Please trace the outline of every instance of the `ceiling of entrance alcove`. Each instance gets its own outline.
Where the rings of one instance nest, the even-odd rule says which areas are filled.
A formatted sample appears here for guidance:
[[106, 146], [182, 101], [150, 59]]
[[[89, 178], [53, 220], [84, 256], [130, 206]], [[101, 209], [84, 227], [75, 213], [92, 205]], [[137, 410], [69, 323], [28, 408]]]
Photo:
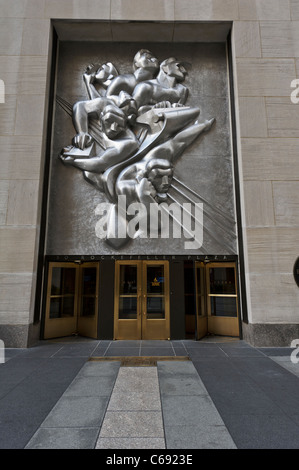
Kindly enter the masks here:
[[131, 22], [89, 21], [79, 20], [75, 21], [59, 20], [54, 20], [53, 25], [60, 41], [113, 41], [132, 42], [136, 41], [163, 42], [225, 42], [230, 31], [232, 22], [187, 22]]

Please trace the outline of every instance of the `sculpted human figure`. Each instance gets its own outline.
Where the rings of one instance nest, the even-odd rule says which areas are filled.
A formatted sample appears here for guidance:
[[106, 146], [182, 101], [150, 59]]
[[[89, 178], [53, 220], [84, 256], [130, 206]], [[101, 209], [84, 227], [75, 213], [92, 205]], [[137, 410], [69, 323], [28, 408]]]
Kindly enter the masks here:
[[[142, 226], [149, 227], [151, 212], [151, 204], [159, 204], [167, 201], [167, 194], [170, 188], [174, 171], [174, 166], [175, 162], [182, 154], [188, 145], [190, 145], [200, 134], [209, 130], [216, 120], [212, 119], [200, 124], [197, 122], [187, 127], [172, 138], [154, 148], [144, 157], [140, 161], [126, 167], [119, 175], [116, 182], [115, 189], [117, 196], [126, 196], [126, 207], [120, 207], [117, 203], [112, 206], [110, 212], [107, 222], [107, 242], [115, 248], [119, 248], [128, 242], [130, 236], [132, 238], [147, 236], [143, 232]], [[142, 203], [144, 210], [144, 214], [140, 216], [140, 222], [139, 227], [134, 236], [128, 234], [127, 230], [128, 220], [126, 209], [134, 202]], [[121, 237], [115, 236], [117, 229], [122, 233]], [[145, 224], [141, 223], [142, 217], [147, 220]]]
[[[84, 79], [90, 99], [77, 102], [73, 107], [73, 123], [77, 133], [73, 140], [75, 148], [67, 146], [60, 155], [62, 162], [82, 170], [85, 179], [105, 195], [110, 204], [106, 241], [117, 249], [128, 241], [127, 227], [131, 227], [132, 217], [127, 210], [131, 204], [140, 203], [145, 210], [144, 220], [150, 215], [151, 204], [167, 203], [169, 190], [172, 182], [175, 162], [192, 142], [203, 133], [211, 129], [215, 119], [207, 120], [201, 124], [197, 120], [200, 112], [199, 108], [187, 106], [188, 88], [181, 83], [185, 80], [187, 72], [183, 64], [173, 57], [168, 58], [160, 64], [150, 51], [142, 48], [134, 57], [132, 74], [123, 74], [119, 75], [113, 64], [109, 62], [100, 66], [89, 67], [84, 75]], [[133, 238], [143, 232], [140, 228], [133, 231]], [[119, 207], [119, 199], [125, 200], [124, 207]], [[103, 149], [97, 152], [95, 142]], [[96, 89], [96, 84], [100, 85], [100, 90]]]
[[156, 79], [148, 80], [137, 85], [135, 88], [132, 96], [136, 103], [140, 114], [150, 109], [144, 105], [156, 105], [160, 103], [164, 106], [166, 104], [170, 106], [174, 104], [179, 105], [184, 105], [186, 102], [188, 94], [188, 88], [181, 84], [184, 80], [187, 72], [184, 66], [173, 57], [171, 57], [163, 61], [160, 65], [160, 70]]
[[[148, 190], [149, 186], [142, 180], [147, 179], [151, 184], [153, 180], [148, 174], [156, 167], [155, 161], [160, 163], [160, 169], [164, 168], [168, 170], [172, 168], [177, 159], [181, 156], [185, 149], [201, 134], [210, 130], [215, 120], [211, 119], [201, 123], [196, 122], [179, 132], [172, 138], [161, 144], [155, 147], [150, 151], [140, 161], [126, 167], [119, 175], [116, 182], [116, 195], [126, 195], [129, 204], [137, 200], [141, 201], [143, 194], [142, 187]], [[160, 170], [159, 175], [161, 178], [155, 179], [156, 194], [152, 193], [155, 197], [161, 193], [167, 192], [171, 183], [169, 179], [171, 175], [169, 171], [165, 173]], [[162, 197], [163, 201], [166, 198]]]
[[122, 91], [132, 95], [135, 88], [138, 84], [146, 80], [149, 80], [155, 77], [159, 70], [159, 63], [157, 59], [149, 50], [145, 49], [141, 49], [135, 54], [133, 61], [133, 74], [122, 74], [117, 76], [111, 83], [107, 89], [106, 95], [107, 97], [118, 96]]
[[[134, 153], [138, 148], [138, 142], [133, 132], [128, 128], [125, 114], [117, 107], [108, 100], [100, 99], [100, 105], [97, 106], [97, 110], [103, 107], [103, 109], [100, 113], [100, 119], [102, 130], [101, 134], [103, 145], [105, 149], [101, 154], [90, 158], [76, 158], [68, 154], [68, 148], [62, 153], [61, 158], [64, 163], [69, 164], [84, 171], [100, 174], [110, 167], [124, 160]], [[85, 132], [88, 125], [88, 116], [93, 110], [92, 106], [88, 106], [91, 102], [80, 102], [75, 105], [74, 111], [80, 112], [81, 117], [83, 112], [85, 113], [85, 118], [84, 122], [86, 127], [78, 127], [79, 134], [75, 137], [75, 142], [79, 148], [83, 148], [89, 143], [84, 139], [88, 139], [89, 134]]]
[[[110, 62], [108, 62], [101, 65], [92, 65], [88, 66], [83, 76], [83, 79], [85, 83], [90, 100], [91, 99], [98, 98], [105, 95], [108, 87], [111, 83], [114, 78], [118, 75], [118, 72], [114, 65]], [[100, 91], [95, 86], [95, 84], [100, 84]]]
[[[109, 63], [104, 64], [94, 73], [90, 68], [89, 73], [84, 73], [84, 78], [91, 99], [86, 101], [81, 101], [75, 104], [73, 111], [73, 120], [74, 126], [78, 133], [74, 140], [74, 145], [81, 149], [90, 146], [93, 140], [88, 131], [88, 120], [91, 115], [99, 115], [108, 104], [114, 104], [123, 110], [127, 117], [129, 122], [134, 121], [137, 111], [135, 104], [131, 98], [131, 94], [137, 84], [154, 76], [159, 69], [159, 64], [157, 60], [149, 50], [141, 49], [135, 56], [133, 62], [134, 74], [126, 74], [115, 76], [117, 72], [113, 64]], [[112, 79], [108, 87], [105, 96], [99, 94], [92, 84], [92, 82], [97, 81], [104, 85], [111, 77]]]

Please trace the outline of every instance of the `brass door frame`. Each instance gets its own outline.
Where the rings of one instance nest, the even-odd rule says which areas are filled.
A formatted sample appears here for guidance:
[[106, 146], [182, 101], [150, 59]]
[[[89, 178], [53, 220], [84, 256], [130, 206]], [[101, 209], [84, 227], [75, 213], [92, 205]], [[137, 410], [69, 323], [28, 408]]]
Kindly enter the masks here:
[[[130, 260], [126, 261], [115, 261], [115, 279], [114, 302], [114, 339], [139, 339], [141, 336], [141, 308], [142, 310], [141, 301], [141, 278], [142, 274], [141, 269], [141, 265], [142, 261], [136, 260]], [[137, 312], [136, 319], [119, 319], [120, 282], [120, 265], [125, 265], [136, 266], [137, 286], [136, 299], [137, 297]], [[135, 295], [127, 295], [127, 297], [135, 297]]]
[[[235, 262], [214, 262], [210, 263], [196, 262], [196, 270], [195, 274], [196, 278], [196, 303], [197, 325], [197, 339], [204, 337], [208, 332], [216, 335], [225, 336], [239, 337], [240, 333], [239, 328], [239, 311], [238, 294], [237, 271]], [[211, 294], [210, 291], [209, 268], [234, 268], [235, 290], [236, 294]], [[236, 305], [237, 315], [236, 317], [222, 316], [215, 316], [211, 314], [211, 305], [210, 298], [213, 297], [236, 298]], [[204, 274], [202, 282], [204, 283], [204, 295], [201, 296], [202, 306], [205, 315], [199, 315], [198, 310], [199, 310], [197, 288], [197, 269], [203, 269]]]
[[[143, 260], [123, 260], [115, 262], [115, 284], [114, 307], [114, 339], [132, 340], [145, 339], [169, 339], [170, 326], [169, 273], [169, 265], [168, 261], [158, 260], [153, 261]], [[156, 265], [164, 265], [164, 293], [165, 319], [147, 319], [147, 290], [146, 286], [147, 266], [153, 266]], [[136, 319], [119, 319], [120, 280], [120, 265], [127, 265], [136, 266], [137, 270], [137, 291], [136, 295], [137, 301], [137, 314]], [[132, 294], [127, 297], [134, 297]]]
[[[236, 272], [236, 264], [233, 262], [227, 262], [223, 263], [219, 262], [214, 262], [207, 265], [207, 269], [220, 267], [223, 268], [234, 268], [235, 290], [236, 294], [210, 294], [210, 288], [209, 275], [206, 276], [207, 282], [207, 302], [208, 324], [209, 332], [213, 334], [236, 337], [239, 336], [239, 317], [238, 294], [238, 288]], [[211, 314], [211, 306], [210, 299], [211, 297], [234, 298], [236, 299], [236, 305], [237, 317], [220, 316], [218, 317]]]
[[[207, 290], [206, 281], [206, 264], [199, 261], [195, 263], [195, 279], [196, 313], [197, 337], [198, 340], [206, 336], [208, 332], [208, 319], [207, 310], [206, 303], [207, 305], [206, 299], [207, 295], [206, 294]], [[202, 270], [202, 275], [200, 280], [201, 286], [202, 291], [200, 296], [198, 294], [198, 269]], [[199, 297], [200, 297], [201, 307], [201, 314], [199, 314]]]
[[[169, 265], [168, 261], [150, 261], [144, 260], [142, 269], [143, 271], [142, 275], [143, 291], [142, 318], [142, 339], [150, 339], [155, 340], [162, 339], [169, 339], [170, 333], [170, 311], [169, 288]], [[146, 287], [147, 287], [147, 266], [156, 266], [163, 265], [164, 267], [164, 291], [163, 298], [164, 296], [165, 319], [147, 319], [147, 301], [148, 295]], [[158, 297], [162, 297], [162, 295], [151, 294], [151, 297], [157, 296]]]
[[[82, 283], [82, 267], [96, 267], [97, 271], [96, 294], [96, 299], [98, 299], [99, 279], [99, 262], [84, 263], [81, 265], [74, 262], [50, 262], [48, 268], [47, 292], [46, 297], [45, 322], [44, 327], [44, 339], [48, 339], [53, 338], [67, 336], [78, 333], [84, 335], [84, 332], [78, 330], [79, 323], [80, 309], [79, 305], [81, 297]], [[72, 317], [60, 318], [50, 318], [50, 310], [51, 298], [60, 297], [60, 295], [51, 295], [52, 276], [53, 268], [70, 268], [75, 270], [74, 308], [74, 314]], [[92, 338], [97, 338], [98, 305], [96, 301], [95, 318], [93, 329]]]

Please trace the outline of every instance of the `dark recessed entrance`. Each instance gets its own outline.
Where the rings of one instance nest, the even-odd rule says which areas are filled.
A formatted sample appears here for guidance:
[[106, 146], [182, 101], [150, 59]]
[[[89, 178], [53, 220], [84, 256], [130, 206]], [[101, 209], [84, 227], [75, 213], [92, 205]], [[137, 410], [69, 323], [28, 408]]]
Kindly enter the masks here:
[[68, 336], [75, 334], [97, 339], [124, 340], [200, 339], [210, 334], [222, 336], [239, 337], [239, 319], [236, 265], [235, 261], [224, 262], [187, 260], [181, 259], [144, 259], [105, 260], [54, 262], [48, 262], [47, 289], [45, 303], [43, 339]]
[[200, 339], [210, 334], [224, 336], [239, 337], [239, 320], [236, 266], [235, 262], [215, 262], [205, 263], [196, 261], [195, 263], [185, 262], [184, 269], [185, 297], [185, 337], [188, 339]]

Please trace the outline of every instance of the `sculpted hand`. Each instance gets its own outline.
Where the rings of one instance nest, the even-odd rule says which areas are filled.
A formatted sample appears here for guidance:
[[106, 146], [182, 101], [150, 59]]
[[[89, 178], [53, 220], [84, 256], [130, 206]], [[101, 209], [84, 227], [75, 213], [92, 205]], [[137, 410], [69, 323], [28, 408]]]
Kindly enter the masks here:
[[91, 84], [94, 82], [97, 69], [98, 69], [98, 65], [90, 64], [86, 69], [83, 76], [85, 81]]
[[71, 165], [74, 163], [74, 158], [71, 156], [65, 156], [64, 154], [60, 154], [60, 156], [59, 156], [63, 163]]
[[151, 196], [154, 198], [156, 195], [156, 191], [154, 187], [150, 181], [145, 178], [143, 178], [138, 185], [137, 191], [140, 198], [145, 197]]
[[93, 138], [87, 133], [81, 132], [74, 137], [73, 142], [76, 147], [82, 150], [87, 147], [88, 147], [92, 144], [93, 140]]
[[157, 103], [152, 107], [154, 108], [170, 108], [172, 106], [170, 101], [165, 100], [167, 101], [162, 101]]

